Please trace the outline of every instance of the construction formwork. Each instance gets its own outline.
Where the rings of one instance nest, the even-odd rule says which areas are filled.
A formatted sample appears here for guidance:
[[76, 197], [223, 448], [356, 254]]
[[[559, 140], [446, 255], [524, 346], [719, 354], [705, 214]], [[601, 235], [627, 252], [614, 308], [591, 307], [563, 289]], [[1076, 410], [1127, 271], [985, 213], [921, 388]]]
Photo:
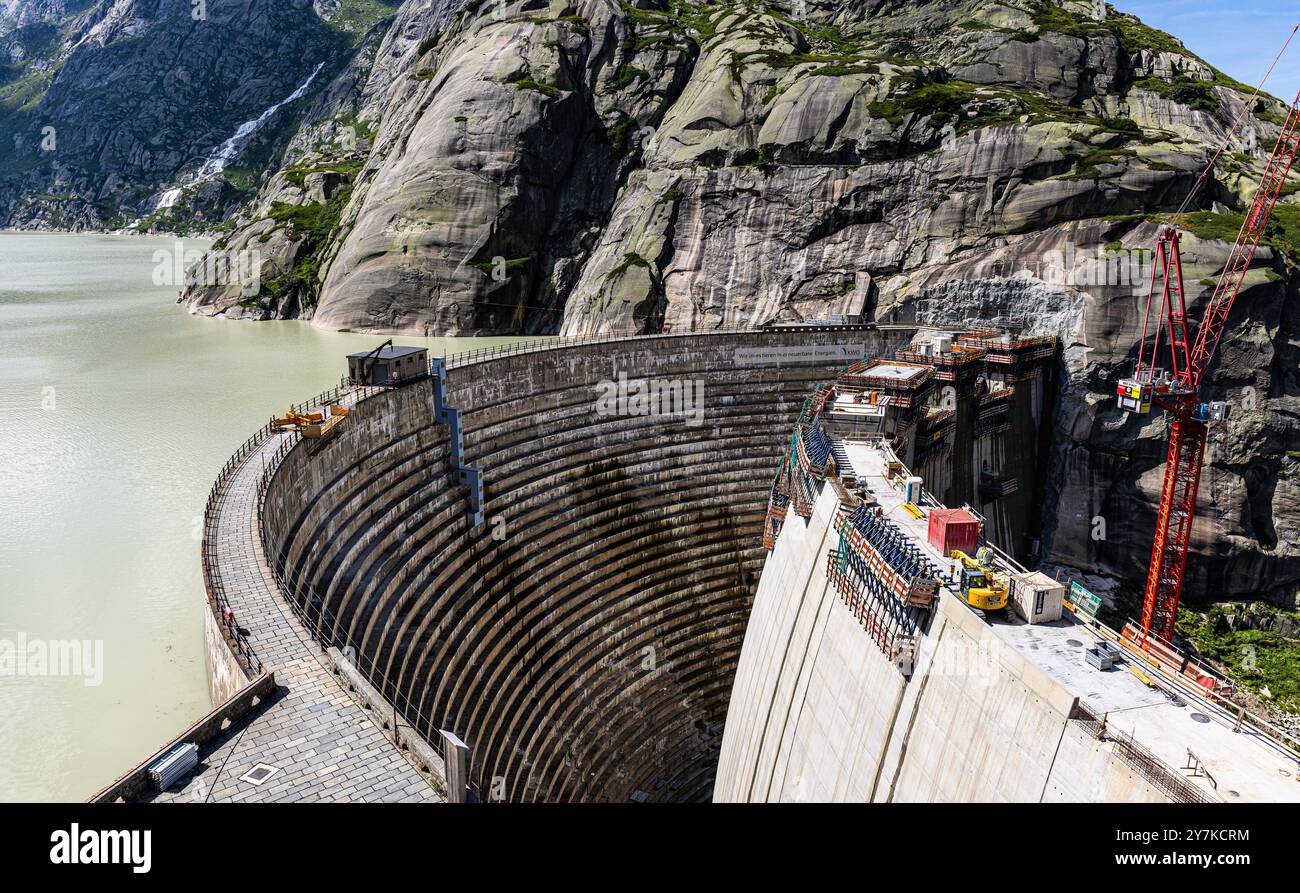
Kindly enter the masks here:
[[933, 353], [910, 347], [897, 349], [894, 356], [901, 361], [932, 366], [934, 370], [934, 377], [940, 381], [952, 382], [958, 380], [969, 373], [978, 370], [985, 357], [984, 350], [958, 344], [946, 352]]
[[1020, 337], [987, 332], [981, 332], [959, 336], [957, 345], [982, 351], [988, 374], [997, 374], [1004, 380], [1013, 382], [1041, 376], [1047, 363], [1055, 356], [1059, 340], [1054, 336]]
[[[891, 357], [865, 359], [847, 365], [834, 382], [822, 385], [805, 401], [792, 433], [784, 489], [798, 514], [809, 517], [816, 494], [816, 482], [835, 474], [831, 438], [881, 438], [925, 481], [927, 489], [944, 503], [974, 503], [995, 519], [999, 534], [1023, 521], [1032, 493], [1021, 492], [1025, 478], [1014, 470], [1028, 443], [1035, 443], [1041, 419], [1037, 402], [1044, 397], [1047, 380], [1038, 381], [1058, 347], [1056, 337], [1021, 337], [995, 331], [983, 330], [919, 342], [895, 351]], [[765, 539], [773, 540], [784, 519], [783, 506], [769, 505]], [[1036, 402], [1027, 411], [1020, 404], [1027, 400]], [[1012, 381], [1032, 380], [1018, 387]]]
[[936, 379], [934, 366], [928, 364], [876, 359], [862, 363], [856, 363], [847, 368], [837, 381], [835, 390], [847, 393], [867, 393], [873, 391], [890, 397], [893, 405], [903, 411], [924, 406], [934, 389]]

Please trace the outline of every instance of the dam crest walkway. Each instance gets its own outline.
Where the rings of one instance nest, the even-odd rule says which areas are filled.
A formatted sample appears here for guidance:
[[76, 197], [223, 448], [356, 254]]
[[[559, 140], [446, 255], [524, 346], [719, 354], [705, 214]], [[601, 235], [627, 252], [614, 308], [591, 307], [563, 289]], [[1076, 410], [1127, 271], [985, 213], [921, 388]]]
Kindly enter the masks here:
[[[208, 525], [212, 559], [206, 572], [217, 578], [208, 584], [219, 588], [249, 651], [267, 670], [274, 671], [277, 691], [237, 722], [200, 754], [200, 770], [175, 787], [154, 795], [153, 802], [310, 802], [437, 802], [444, 800], [329, 669], [324, 652], [282, 597], [266, 558], [262, 542], [259, 503], [263, 479], [283, 455], [283, 449], [298, 437], [297, 432], [274, 432], [265, 437], [227, 473]], [[242, 777], [261, 764], [276, 770], [258, 785]]]

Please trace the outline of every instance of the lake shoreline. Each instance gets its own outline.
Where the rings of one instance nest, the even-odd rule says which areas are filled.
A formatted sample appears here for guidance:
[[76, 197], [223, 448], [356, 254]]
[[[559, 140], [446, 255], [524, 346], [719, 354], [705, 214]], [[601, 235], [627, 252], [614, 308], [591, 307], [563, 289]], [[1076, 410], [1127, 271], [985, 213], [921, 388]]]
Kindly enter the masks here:
[[[202, 623], [204, 600], [199, 552], [203, 507], [218, 470], [240, 443], [271, 416], [338, 383], [346, 371], [346, 354], [372, 349], [388, 336], [320, 330], [303, 320], [271, 320], [262, 325], [222, 325], [184, 309], [154, 254], [171, 263], [178, 237], [6, 230], [0, 246], [0, 409], [8, 424], [0, 429], [0, 447], [10, 459], [0, 471], [0, 554], [0, 640], [80, 643], [101, 656], [94, 678], [71, 674], [6, 678], [0, 689], [0, 712], [10, 719], [0, 731], [0, 800], [80, 800], [209, 709]], [[405, 338], [399, 340], [442, 354], [513, 343], [524, 338]], [[181, 238], [183, 250], [197, 249], [198, 240]]]

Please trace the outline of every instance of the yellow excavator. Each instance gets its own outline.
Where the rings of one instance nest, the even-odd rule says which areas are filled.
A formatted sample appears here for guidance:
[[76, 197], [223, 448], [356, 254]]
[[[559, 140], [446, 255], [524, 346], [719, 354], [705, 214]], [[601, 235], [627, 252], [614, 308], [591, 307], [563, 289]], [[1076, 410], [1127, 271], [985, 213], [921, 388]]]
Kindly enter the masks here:
[[960, 550], [954, 549], [949, 556], [962, 564], [961, 585], [961, 595], [968, 605], [979, 610], [999, 610], [1006, 607], [1008, 600], [1008, 588], [1004, 580], [988, 567], [992, 557], [983, 549], [976, 554], [982, 561], [972, 557]]

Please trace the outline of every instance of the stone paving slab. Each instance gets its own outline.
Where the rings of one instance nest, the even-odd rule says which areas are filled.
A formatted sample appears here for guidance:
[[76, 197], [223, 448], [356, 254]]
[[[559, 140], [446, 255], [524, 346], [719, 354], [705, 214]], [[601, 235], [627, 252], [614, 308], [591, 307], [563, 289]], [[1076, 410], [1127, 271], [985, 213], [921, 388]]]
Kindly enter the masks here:
[[[252, 650], [267, 668], [275, 672], [278, 691], [200, 754], [200, 770], [180, 786], [154, 796], [154, 802], [347, 802], [439, 802], [443, 799], [327, 669], [325, 655], [288, 605], [280, 597], [263, 550], [256, 502], [263, 468], [290, 433], [272, 434], [232, 472], [216, 512], [215, 564], [237, 624], [245, 633]], [[278, 769], [259, 786], [239, 778], [261, 763]]]

